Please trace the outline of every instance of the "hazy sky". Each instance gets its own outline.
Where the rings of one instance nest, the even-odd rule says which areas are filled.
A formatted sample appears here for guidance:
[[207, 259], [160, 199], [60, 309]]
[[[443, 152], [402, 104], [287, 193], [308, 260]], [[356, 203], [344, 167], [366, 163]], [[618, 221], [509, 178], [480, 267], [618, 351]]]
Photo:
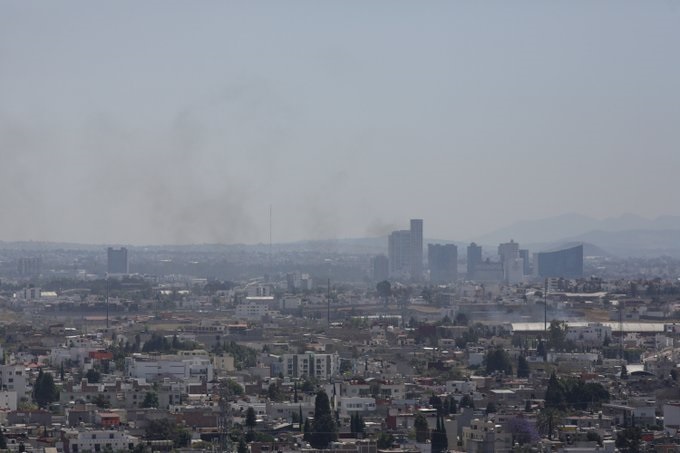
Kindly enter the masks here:
[[501, 2], [321, 1], [223, 2], [167, 1], [61, 2], [2, 1], [0, 14], [0, 240], [46, 240], [97, 243], [221, 243], [269, 241], [269, 205], [273, 206], [274, 241], [376, 235], [407, 226], [410, 217], [425, 218], [425, 236], [464, 241], [515, 221], [573, 212], [602, 217], [630, 212], [648, 216], [680, 213], [680, 2], [568, 1]]

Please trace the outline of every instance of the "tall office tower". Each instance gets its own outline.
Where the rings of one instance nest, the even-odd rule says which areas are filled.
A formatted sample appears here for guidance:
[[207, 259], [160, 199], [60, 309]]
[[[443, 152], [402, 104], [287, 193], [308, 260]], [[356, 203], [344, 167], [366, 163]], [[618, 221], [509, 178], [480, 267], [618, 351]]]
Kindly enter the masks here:
[[389, 276], [392, 278], [409, 278], [411, 269], [410, 263], [411, 253], [411, 232], [408, 230], [399, 230], [391, 233], [388, 239]]
[[387, 280], [389, 277], [389, 262], [388, 258], [384, 255], [376, 255], [372, 260], [372, 266], [373, 270], [372, 277], [374, 282], [379, 282]]
[[422, 280], [423, 274], [423, 219], [410, 219], [410, 236], [411, 240], [410, 249], [411, 254], [410, 259], [410, 268], [411, 278], [417, 281]]
[[512, 259], [519, 258], [519, 244], [515, 242], [511, 238], [511, 241], [507, 243], [503, 243], [499, 244], [498, 249], [498, 253], [501, 262]]
[[543, 278], [550, 277], [575, 278], [579, 278], [583, 276], [583, 266], [584, 262], [583, 253], [583, 244], [569, 248], [551, 252], [543, 252], [536, 254], [535, 271], [538, 276]]
[[123, 247], [117, 250], [113, 248], [109, 247], [107, 251], [107, 268], [109, 274], [129, 274], [128, 260], [128, 256], [127, 249]]
[[482, 263], [482, 247], [477, 245], [476, 243], [472, 242], [467, 248], [467, 278], [472, 280], [474, 279], [475, 269], [478, 265]]
[[501, 243], [498, 247], [498, 252], [503, 269], [503, 279], [506, 283], [513, 284], [521, 282], [523, 278], [523, 271], [524, 265], [521, 261], [519, 253], [519, 244], [512, 240], [507, 243]]
[[430, 281], [434, 283], [450, 283], [457, 280], [457, 263], [458, 255], [457, 246], [453, 244], [428, 244], [428, 261], [430, 272]]
[[41, 257], [33, 257], [29, 258], [19, 258], [17, 265], [17, 271], [20, 277], [32, 277], [37, 276], [41, 274], [41, 268], [42, 262]]
[[519, 251], [519, 255], [523, 260], [523, 274], [525, 275], [529, 275], [531, 274], [530, 269], [530, 259], [529, 250], [527, 249], [520, 249]]

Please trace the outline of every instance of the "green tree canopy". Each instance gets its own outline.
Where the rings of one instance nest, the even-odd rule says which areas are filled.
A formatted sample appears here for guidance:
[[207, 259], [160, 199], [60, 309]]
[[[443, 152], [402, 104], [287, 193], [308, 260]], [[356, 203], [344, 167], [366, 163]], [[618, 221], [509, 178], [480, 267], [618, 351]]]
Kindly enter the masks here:
[[313, 448], [321, 449], [327, 447], [330, 442], [337, 440], [337, 428], [334, 417], [332, 413], [328, 396], [324, 390], [321, 390], [316, 393], [314, 419], [312, 425], [312, 430], [310, 438], [310, 443]]
[[250, 431], [253, 431], [257, 423], [256, 414], [254, 409], [252, 406], [247, 409], [246, 413], [245, 422], [246, 428], [247, 426]]
[[147, 392], [143, 401], [141, 405], [142, 408], [158, 408], [159, 404], [158, 395], [154, 392]]
[[519, 357], [518, 355], [517, 370], [517, 377], [520, 378], [528, 378], [530, 375], [530, 368], [529, 364], [527, 360], [524, 356], [520, 355]]
[[416, 436], [416, 441], [420, 443], [426, 442], [430, 438], [429, 428], [427, 420], [423, 414], [419, 413], [415, 416], [414, 425]]
[[495, 372], [501, 372], [507, 375], [512, 374], [512, 362], [507, 351], [499, 347], [488, 352], [485, 358], [486, 374], [491, 374]]
[[59, 393], [54, 382], [53, 376], [49, 373], [44, 373], [41, 368], [34, 384], [33, 396], [37, 404], [42, 408], [59, 399]]

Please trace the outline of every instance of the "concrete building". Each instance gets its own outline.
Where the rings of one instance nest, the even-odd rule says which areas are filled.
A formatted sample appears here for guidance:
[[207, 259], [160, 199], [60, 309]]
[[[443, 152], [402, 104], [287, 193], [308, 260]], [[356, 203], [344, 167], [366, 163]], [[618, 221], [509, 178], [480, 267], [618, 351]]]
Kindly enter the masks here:
[[571, 248], [548, 252], [543, 252], [536, 254], [536, 263], [535, 270], [538, 277], [543, 278], [553, 277], [574, 278], [579, 278], [583, 276], [583, 245], [579, 245]]
[[25, 257], [23, 258], [19, 258], [17, 264], [17, 272], [20, 277], [30, 277], [39, 276], [41, 273], [42, 263], [42, 259], [39, 257]]
[[433, 283], [448, 283], [455, 282], [457, 278], [458, 255], [457, 246], [453, 244], [428, 244], [428, 261], [430, 272], [430, 281]]
[[529, 250], [527, 249], [520, 249], [519, 252], [519, 256], [523, 261], [523, 271], [524, 275], [529, 275], [531, 274], [530, 265], [531, 264], [530, 259]]
[[132, 451], [139, 442], [138, 438], [130, 435], [124, 431], [110, 430], [81, 430], [70, 429], [62, 431], [62, 440], [64, 447], [64, 453], [78, 453], [108, 451]]
[[207, 356], [191, 356], [167, 355], [153, 356], [141, 354], [134, 354], [133, 356], [125, 358], [125, 376], [132, 378], [142, 378], [148, 381], [159, 381], [164, 378], [181, 379], [190, 382], [208, 382], [213, 380], [213, 366], [210, 360]]
[[23, 365], [0, 365], [0, 390], [5, 391], [15, 391], [19, 396], [19, 398], [25, 395], [29, 391], [28, 376], [28, 372]]
[[281, 356], [282, 362], [282, 367], [281, 371], [284, 377], [298, 378], [307, 377], [313, 377], [319, 380], [327, 380], [339, 371], [339, 356], [337, 353], [329, 354], [306, 353], [302, 354], [285, 354]]
[[411, 235], [409, 230], [399, 230], [391, 233], [388, 238], [389, 278], [409, 278], [411, 270], [410, 262], [411, 252]]
[[389, 262], [388, 258], [384, 255], [378, 255], [372, 258], [372, 278], [374, 282], [379, 282], [387, 280], [389, 277]]
[[410, 268], [411, 278], [417, 281], [422, 280], [423, 276], [423, 219], [410, 219]]
[[127, 248], [123, 247], [117, 250], [111, 247], [107, 248], [107, 272], [110, 274], [129, 274], [128, 253]]
[[472, 242], [467, 248], [467, 278], [473, 281], [474, 277], [474, 273], [477, 266], [482, 263], [482, 247], [477, 245], [476, 243]]

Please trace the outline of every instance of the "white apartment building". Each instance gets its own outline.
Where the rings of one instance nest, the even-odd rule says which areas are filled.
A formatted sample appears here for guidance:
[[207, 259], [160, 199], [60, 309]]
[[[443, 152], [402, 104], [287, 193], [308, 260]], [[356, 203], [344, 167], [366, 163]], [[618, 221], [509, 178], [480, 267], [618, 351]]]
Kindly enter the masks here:
[[208, 382], [213, 380], [213, 366], [208, 357], [204, 356], [188, 356], [170, 355], [152, 356], [141, 354], [135, 354], [125, 359], [125, 375], [130, 378], [141, 378], [147, 381], [158, 381], [164, 378], [168, 378], [182, 380], [189, 382]]
[[63, 430], [64, 448], [64, 453], [100, 452], [105, 450], [112, 451], [127, 451], [131, 450], [139, 443], [139, 439], [123, 431], [111, 430], [86, 430], [82, 431], [76, 430]]
[[20, 397], [25, 395], [29, 391], [28, 376], [28, 372], [23, 365], [0, 365], [0, 390], [5, 391], [15, 391]]
[[590, 323], [584, 326], [568, 326], [566, 332], [566, 339], [580, 345], [598, 347], [603, 345], [605, 338], [612, 339], [612, 330], [611, 326], [606, 326], [600, 323]]
[[329, 354], [306, 353], [302, 354], [285, 354], [281, 356], [282, 360], [282, 372], [284, 377], [299, 378], [306, 376], [322, 380], [328, 379], [339, 371], [339, 356], [337, 353]]
[[8, 410], [12, 411], [17, 410], [18, 399], [18, 395], [16, 391], [0, 391], [0, 410]]
[[343, 418], [349, 418], [352, 414], [359, 413], [363, 414], [369, 412], [374, 412], [376, 409], [376, 402], [374, 398], [370, 397], [340, 397], [337, 401], [337, 406], [340, 411], [340, 416]]

